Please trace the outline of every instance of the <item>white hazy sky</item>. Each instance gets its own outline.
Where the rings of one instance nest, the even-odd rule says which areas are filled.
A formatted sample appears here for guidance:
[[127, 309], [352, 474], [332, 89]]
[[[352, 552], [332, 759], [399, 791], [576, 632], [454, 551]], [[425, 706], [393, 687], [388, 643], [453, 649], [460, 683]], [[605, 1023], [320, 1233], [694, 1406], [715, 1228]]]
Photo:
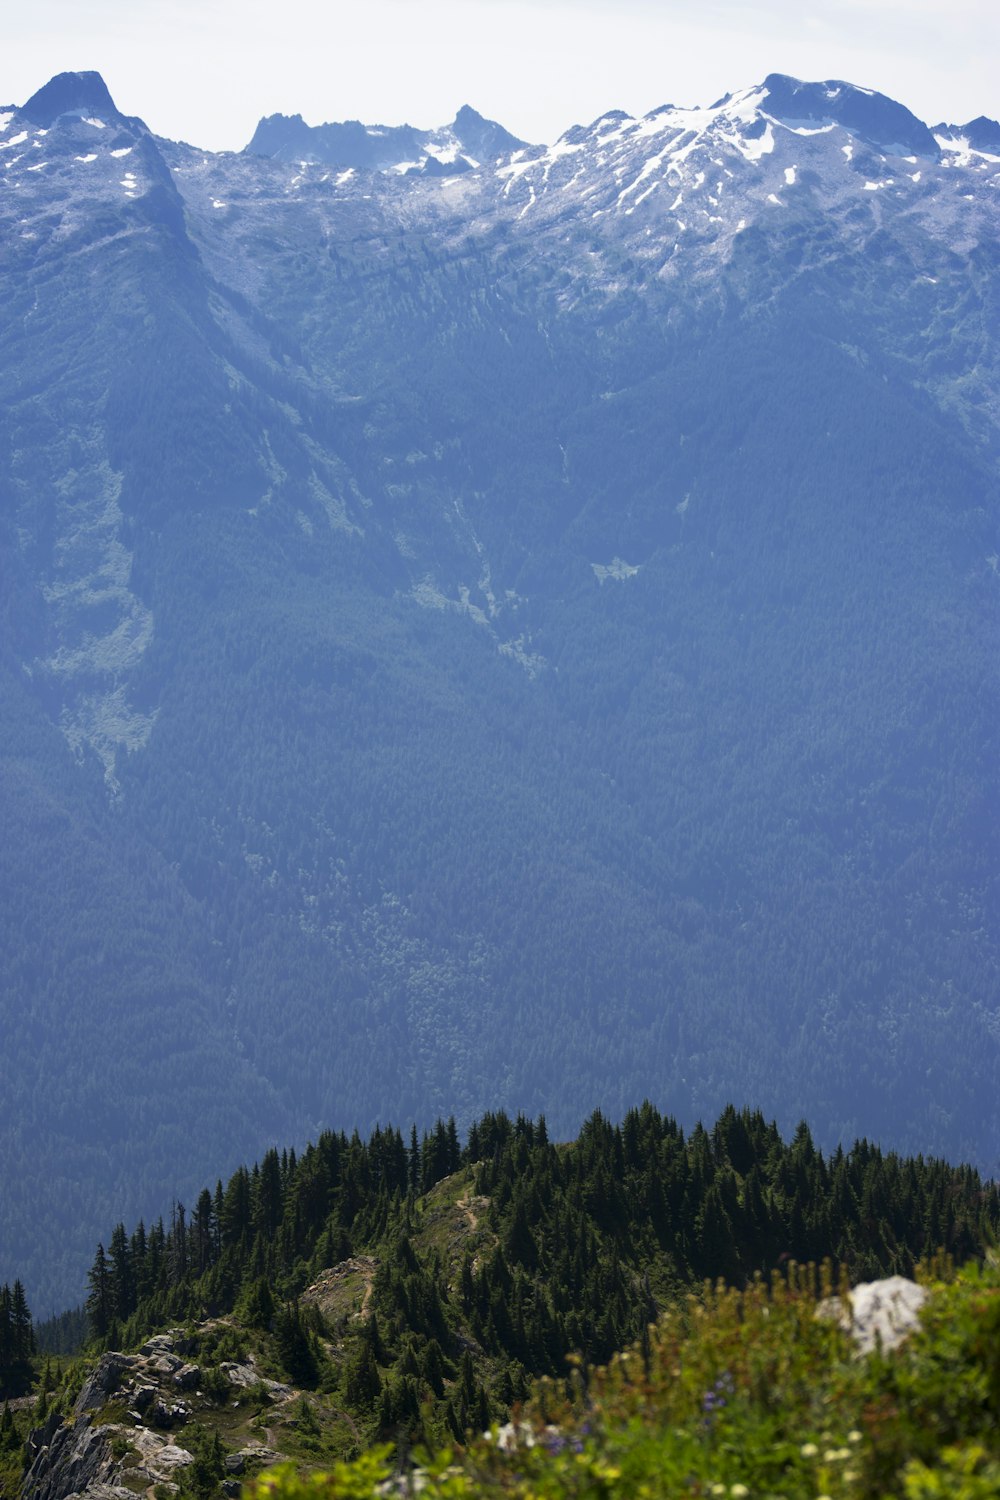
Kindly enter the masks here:
[[4, 7], [0, 101], [22, 103], [55, 72], [98, 69], [123, 112], [141, 115], [156, 133], [213, 149], [240, 149], [247, 143], [261, 114], [299, 112], [311, 124], [356, 117], [370, 123], [434, 126], [447, 122], [467, 102], [529, 141], [552, 141], [573, 123], [587, 123], [612, 107], [637, 115], [665, 103], [702, 104], [778, 71], [809, 79], [840, 78], [891, 94], [929, 123], [1000, 114], [1000, 4], [991, 0], [684, 0], [355, 0], [140, 0], [36, 0]]

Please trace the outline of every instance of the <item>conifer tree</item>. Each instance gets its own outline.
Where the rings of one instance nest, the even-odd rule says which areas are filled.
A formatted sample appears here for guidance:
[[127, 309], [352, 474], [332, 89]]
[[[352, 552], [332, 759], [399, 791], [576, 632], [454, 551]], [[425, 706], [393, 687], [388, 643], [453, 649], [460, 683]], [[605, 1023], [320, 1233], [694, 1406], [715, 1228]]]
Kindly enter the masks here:
[[102, 1343], [107, 1339], [114, 1312], [114, 1305], [111, 1275], [103, 1244], [99, 1244], [92, 1267], [88, 1275], [88, 1295], [85, 1303], [91, 1336]]

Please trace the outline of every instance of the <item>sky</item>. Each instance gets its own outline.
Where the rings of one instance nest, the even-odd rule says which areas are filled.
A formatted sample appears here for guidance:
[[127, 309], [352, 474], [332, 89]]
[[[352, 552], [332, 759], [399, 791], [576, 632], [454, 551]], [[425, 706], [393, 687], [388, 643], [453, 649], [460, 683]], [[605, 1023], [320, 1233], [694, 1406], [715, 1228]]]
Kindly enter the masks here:
[[892, 95], [929, 124], [1000, 115], [1000, 4], [986, 0], [782, 0], [476, 0], [210, 0], [35, 0], [7, 9], [0, 62], [0, 102], [21, 104], [52, 75], [63, 70], [97, 69], [123, 112], [142, 116], [155, 133], [214, 150], [243, 149], [262, 115], [299, 113], [310, 123], [357, 118], [367, 123], [435, 126], [448, 122], [465, 102], [529, 141], [550, 142], [575, 123], [588, 123], [613, 107], [637, 116], [663, 104], [700, 105], [780, 71], [805, 79], [841, 78]]

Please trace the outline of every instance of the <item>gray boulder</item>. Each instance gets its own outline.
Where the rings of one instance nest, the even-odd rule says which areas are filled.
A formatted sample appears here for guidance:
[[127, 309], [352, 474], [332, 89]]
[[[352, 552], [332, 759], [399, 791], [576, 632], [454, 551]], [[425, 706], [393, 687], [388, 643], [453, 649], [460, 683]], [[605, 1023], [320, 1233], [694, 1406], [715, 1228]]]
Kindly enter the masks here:
[[902, 1276], [894, 1276], [868, 1283], [860, 1283], [849, 1291], [847, 1303], [836, 1297], [826, 1298], [817, 1309], [817, 1316], [837, 1321], [852, 1337], [860, 1354], [869, 1353], [878, 1345], [884, 1350], [893, 1350], [919, 1326], [919, 1314], [928, 1294], [926, 1288]]
[[173, 1384], [182, 1390], [194, 1390], [199, 1386], [201, 1379], [201, 1369], [196, 1363], [186, 1363], [173, 1373]]

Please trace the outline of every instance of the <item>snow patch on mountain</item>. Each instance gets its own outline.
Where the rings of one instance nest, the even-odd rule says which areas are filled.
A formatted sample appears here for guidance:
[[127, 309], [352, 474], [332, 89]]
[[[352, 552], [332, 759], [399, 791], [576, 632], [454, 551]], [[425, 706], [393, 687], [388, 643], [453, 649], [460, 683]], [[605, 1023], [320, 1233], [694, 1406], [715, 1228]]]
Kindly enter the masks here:
[[759, 161], [762, 156], [772, 153], [775, 145], [772, 121], [767, 120], [763, 130], [759, 135], [753, 135], [748, 131], [743, 137], [735, 136], [732, 141], [748, 161]]
[[[935, 137], [949, 164], [957, 166], [986, 168], [991, 164], [1000, 164], [1000, 150], [995, 153], [974, 145], [967, 134], [961, 132], [956, 134], [938, 133]], [[996, 144], [1000, 147], [1000, 138]]]

